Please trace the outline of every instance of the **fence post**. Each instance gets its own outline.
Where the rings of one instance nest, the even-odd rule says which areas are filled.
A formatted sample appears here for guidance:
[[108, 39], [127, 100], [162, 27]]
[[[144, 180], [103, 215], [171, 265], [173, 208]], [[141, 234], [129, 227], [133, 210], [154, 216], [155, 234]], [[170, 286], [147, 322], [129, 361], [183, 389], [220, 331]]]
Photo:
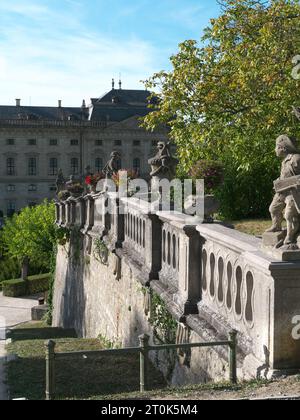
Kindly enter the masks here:
[[148, 351], [150, 337], [146, 334], [139, 336], [140, 344], [140, 392], [144, 392], [148, 387], [148, 357], [149, 349]]
[[56, 343], [54, 341], [50, 340], [45, 343], [46, 351], [46, 400], [49, 401], [54, 399], [55, 397], [55, 347]]
[[234, 330], [229, 333], [229, 339], [230, 343], [229, 348], [229, 354], [230, 374], [230, 380], [232, 384], [236, 384], [237, 382], [237, 337], [238, 331]]

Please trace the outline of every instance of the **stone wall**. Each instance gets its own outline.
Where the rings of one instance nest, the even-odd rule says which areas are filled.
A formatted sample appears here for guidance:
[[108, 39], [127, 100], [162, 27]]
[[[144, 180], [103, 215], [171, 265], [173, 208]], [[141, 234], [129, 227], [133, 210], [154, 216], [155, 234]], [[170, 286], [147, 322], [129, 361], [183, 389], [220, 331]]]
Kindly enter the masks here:
[[[150, 204], [133, 198], [116, 201], [113, 195], [107, 197], [100, 194], [57, 204], [57, 223], [72, 230], [71, 241], [65, 246], [59, 247], [55, 287], [53, 326], [75, 327], [81, 337], [103, 336], [108, 340], [123, 346], [137, 346], [139, 334], [148, 333], [151, 337], [151, 341], [157, 343], [157, 336], [149, 320], [153, 318], [153, 293], [161, 299], [177, 325], [176, 343], [226, 340], [233, 329], [238, 330], [238, 373], [240, 379], [272, 376], [277, 371], [286, 373], [300, 368], [300, 341], [292, 338], [292, 320], [300, 311], [300, 262], [283, 263], [275, 260], [261, 251], [261, 240], [235, 231], [219, 224], [198, 224], [197, 220], [177, 213], [152, 213]], [[216, 349], [193, 349], [190, 354], [152, 354], [153, 359], [172, 383], [179, 384], [212, 380], [216, 381], [228, 379], [228, 349], [220, 347]], [[113, 201], [114, 215], [105, 214], [103, 203], [108, 200]]]

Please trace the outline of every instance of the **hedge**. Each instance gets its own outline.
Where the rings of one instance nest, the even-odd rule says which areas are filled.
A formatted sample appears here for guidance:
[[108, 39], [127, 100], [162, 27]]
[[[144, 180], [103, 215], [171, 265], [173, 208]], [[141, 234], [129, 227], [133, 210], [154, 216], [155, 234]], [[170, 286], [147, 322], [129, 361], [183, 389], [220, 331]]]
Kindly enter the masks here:
[[51, 276], [52, 275], [48, 273], [48, 274], [29, 276], [27, 279], [27, 292], [30, 294], [34, 294], [47, 291], [49, 290], [49, 284]]
[[3, 295], [7, 297], [17, 297], [29, 295], [33, 295], [39, 293], [44, 292], [49, 290], [49, 282], [52, 274], [43, 274], [41, 275], [29, 276], [25, 281], [21, 279], [17, 279], [13, 280], [5, 281], [2, 283], [3, 291]]
[[25, 281], [21, 279], [17, 279], [13, 280], [5, 281], [2, 284], [3, 291], [3, 295], [7, 297], [16, 297], [25, 296], [27, 293], [27, 285]]

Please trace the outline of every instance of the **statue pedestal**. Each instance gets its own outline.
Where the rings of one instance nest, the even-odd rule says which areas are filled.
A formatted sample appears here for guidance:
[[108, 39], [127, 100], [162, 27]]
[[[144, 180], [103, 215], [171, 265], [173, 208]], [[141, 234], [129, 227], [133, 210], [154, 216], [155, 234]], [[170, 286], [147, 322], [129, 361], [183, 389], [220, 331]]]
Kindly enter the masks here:
[[[300, 261], [300, 249], [286, 249], [283, 245], [283, 241], [285, 240], [287, 233], [286, 229], [280, 232], [268, 232], [264, 233], [262, 238], [264, 243], [262, 245], [263, 251], [280, 261]], [[282, 243], [282, 245], [279, 249], [275, 247], [280, 243]], [[300, 245], [299, 238], [298, 240], [298, 248]]]

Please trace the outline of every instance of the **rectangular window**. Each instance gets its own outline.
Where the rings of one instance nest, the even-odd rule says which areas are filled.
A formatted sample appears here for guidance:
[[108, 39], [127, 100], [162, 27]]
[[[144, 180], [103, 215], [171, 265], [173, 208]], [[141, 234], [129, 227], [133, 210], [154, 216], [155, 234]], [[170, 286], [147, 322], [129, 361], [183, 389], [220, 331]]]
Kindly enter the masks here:
[[7, 192], [15, 192], [16, 188], [15, 185], [11, 184], [7, 186]]
[[50, 186], [49, 184], [49, 191], [52, 192], [56, 192], [56, 185], [55, 184], [51, 184]]
[[28, 145], [31, 146], [36, 146], [37, 142], [37, 140], [35, 139], [29, 139], [28, 141]]
[[95, 163], [95, 168], [96, 172], [101, 172], [103, 169], [103, 159], [101, 158], [96, 158]]
[[7, 161], [7, 175], [11, 176], [15, 175], [15, 159], [13, 158], [8, 158]]
[[58, 140], [56, 139], [50, 139], [49, 144], [51, 146], [57, 146], [58, 144]]
[[77, 139], [72, 139], [70, 142], [71, 146], [78, 146], [79, 144], [79, 140]]
[[29, 158], [28, 163], [28, 175], [31, 176], [36, 176], [37, 174], [37, 159], [35, 158]]
[[134, 140], [133, 142], [133, 146], [138, 147], [141, 145], [141, 141], [139, 140]]
[[120, 140], [115, 140], [114, 144], [116, 145], [114, 146], [122, 146], [122, 141]]
[[28, 187], [28, 191], [31, 192], [36, 192], [37, 190], [37, 185], [33, 184], [30, 184]]
[[57, 158], [50, 158], [49, 163], [49, 175], [52, 176], [56, 176], [58, 173], [58, 162]]
[[15, 145], [15, 140], [13, 139], [7, 139], [6, 141], [6, 145], [11, 146]]
[[135, 158], [134, 160], [133, 158], [133, 168], [135, 172], [139, 172], [141, 167], [141, 162], [139, 158]]
[[95, 140], [95, 146], [103, 146], [103, 141], [101, 140]]
[[79, 163], [78, 158], [72, 158], [71, 161], [71, 174], [74, 175], [78, 175], [79, 169]]

